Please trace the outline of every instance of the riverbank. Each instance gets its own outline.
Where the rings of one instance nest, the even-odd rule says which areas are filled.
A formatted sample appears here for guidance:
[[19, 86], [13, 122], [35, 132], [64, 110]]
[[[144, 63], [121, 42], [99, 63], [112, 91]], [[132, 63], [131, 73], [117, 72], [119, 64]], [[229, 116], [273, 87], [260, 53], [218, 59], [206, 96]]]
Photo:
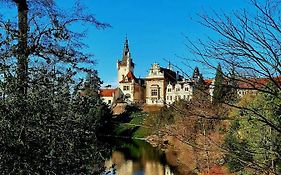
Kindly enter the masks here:
[[151, 135], [146, 138], [146, 141], [152, 145], [152, 146], [162, 150], [165, 154], [166, 158], [168, 164], [176, 168], [179, 173], [185, 175], [185, 174], [208, 175], [235, 175], [229, 172], [224, 160], [224, 154], [215, 146], [208, 146], [208, 154], [206, 154], [206, 149], [202, 148], [198, 145], [188, 144], [175, 136], [171, 136], [167, 135], [160, 137], [156, 135]]
[[[227, 168], [224, 152], [219, 148], [224, 142], [224, 137], [227, 124], [220, 122], [209, 124], [211, 123], [203, 123], [203, 128], [202, 125], [202, 121], [198, 121], [196, 117], [189, 117], [188, 119], [181, 117], [174, 111], [170, 108], [165, 107], [159, 111], [147, 113], [142, 111], [135, 111], [128, 114], [115, 117], [112, 122], [114, 135], [120, 138], [124, 137], [129, 138], [145, 139], [150, 144], [154, 147], [164, 152], [168, 164], [176, 168], [179, 174], [190, 174], [211, 175], [216, 173], [218, 175], [232, 175]], [[198, 122], [202, 126], [196, 129]]]

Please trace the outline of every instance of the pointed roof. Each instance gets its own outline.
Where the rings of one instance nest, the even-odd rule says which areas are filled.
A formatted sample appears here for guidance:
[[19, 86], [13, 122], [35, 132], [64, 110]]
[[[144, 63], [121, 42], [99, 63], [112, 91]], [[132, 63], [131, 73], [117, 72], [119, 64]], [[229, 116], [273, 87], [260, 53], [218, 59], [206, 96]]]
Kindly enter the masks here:
[[127, 62], [129, 58], [130, 59], [130, 63], [133, 68], [134, 66], [134, 64], [131, 58], [130, 53], [129, 44], [127, 36], [126, 36], [123, 50], [122, 59], [121, 61], [118, 61], [118, 65], [121, 66], [127, 66]]
[[123, 56], [122, 61], [127, 61], [127, 59], [130, 53], [128, 41], [128, 38], [126, 37], [123, 50]]
[[195, 67], [192, 77], [193, 78], [198, 78], [200, 75], [199, 68], [197, 67]]

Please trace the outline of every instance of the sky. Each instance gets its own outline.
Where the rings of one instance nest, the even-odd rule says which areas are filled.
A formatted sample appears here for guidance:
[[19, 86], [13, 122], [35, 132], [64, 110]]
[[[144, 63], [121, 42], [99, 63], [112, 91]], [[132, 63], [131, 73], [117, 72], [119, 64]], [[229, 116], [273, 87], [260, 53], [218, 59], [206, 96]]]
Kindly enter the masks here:
[[[200, 66], [195, 63], [187, 61], [181, 58], [186, 58], [195, 57], [188, 50], [186, 46], [187, 42], [186, 37], [195, 41], [198, 39], [207, 39], [207, 37], [216, 37], [216, 35], [198, 23], [199, 18], [198, 15], [204, 13], [210, 14], [213, 12], [230, 12], [234, 10], [238, 10], [244, 8], [249, 8], [249, 1], [245, 0], [88, 0], [86, 4], [90, 11], [95, 14], [97, 19], [103, 22], [109, 23], [112, 27], [104, 30], [92, 30], [88, 33], [88, 37], [85, 41], [89, 46], [89, 50], [94, 54], [97, 61], [96, 69], [98, 70], [99, 74], [105, 85], [109, 84], [116, 85], [117, 75], [116, 63], [118, 59], [121, 59], [124, 42], [126, 35], [128, 38], [132, 58], [135, 63], [135, 70], [134, 72], [136, 77], [143, 77], [147, 76], [148, 70], [154, 62], [159, 63], [162, 67], [166, 67], [169, 61], [173, 64], [181, 68], [188, 74], [192, 73], [191, 67]], [[204, 70], [200, 71], [204, 74]]]
[[[125, 38], [127, 36], [129, 41], [129, 45], [132, 58], [135, 64], [135, 69], [134, 73], [136, 77], [146, 77], [150, 68], [153, 63], [157, 62], [163, 67], [167, 67], [169, 61], [174, 65], [182, 68], [188, 75], [192, 74], [192, 69], [196, 66], [201, 67], [198, 63], [188, 61], [182, 58], [193, 59], [194, 55], [190, 53], [186, 46], [187, 42], [186, 37], [195, 42], [199, 39], [204, 41], [209, 37], [217, 39], [218, 35], [198, 23], [199, 19], [198, 14], [205, 13], [212, 16], [213, 12], [220, 13], [227, 13], [244, 8], [249, 9], [250, 5], [249, 0], [82, 0], [83, 4], [87, 7], [89, 12], [94, 14], [99, 21], [109, 23], [112, 27], [104, 29], [97, 29], [90, 26], [86, 37], [83, 42], [89, 46], [83, 51], [94, 54], [94, 58], [97, 62], [94, 69], [97, 69], [101, 78], [105, 85], [110, 84], [114, 86], [117, 84], [117, 70], [116, 65], [118, 59], [121, 59]], [[55, 0], [58, 4], [63, 6], [72, 4], [75, 0]], [[201, 72], [205, 78], [213, 75], [204, 75], [206, 71], [202, 67]]]

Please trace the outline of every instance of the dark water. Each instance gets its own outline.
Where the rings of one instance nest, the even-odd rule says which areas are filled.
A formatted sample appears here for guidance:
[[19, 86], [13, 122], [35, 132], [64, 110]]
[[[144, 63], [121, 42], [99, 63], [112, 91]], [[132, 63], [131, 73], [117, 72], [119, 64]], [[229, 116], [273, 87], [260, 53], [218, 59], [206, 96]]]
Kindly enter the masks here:
[[110, 157], [105, 163], [106, 171], [101, 175], [177, 175], [173, 171], [171, 167], [167, 164], [165, 154], [161, 150], [154, 148], [149, 144], [144, 141], [140, 140], [121, 139], [117, 140], [116, 139], [111, 142], [115, 148]]

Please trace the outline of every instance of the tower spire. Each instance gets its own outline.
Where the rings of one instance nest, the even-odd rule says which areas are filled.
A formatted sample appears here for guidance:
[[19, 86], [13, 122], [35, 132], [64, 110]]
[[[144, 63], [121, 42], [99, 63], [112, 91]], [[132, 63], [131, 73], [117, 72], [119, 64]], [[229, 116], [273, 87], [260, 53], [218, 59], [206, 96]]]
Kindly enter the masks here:
[[126, 62], [130, 55], [129, 47], [127, 35], [126, 35], [123, 51], [123, 59], [121, 59], [125, 62]]

